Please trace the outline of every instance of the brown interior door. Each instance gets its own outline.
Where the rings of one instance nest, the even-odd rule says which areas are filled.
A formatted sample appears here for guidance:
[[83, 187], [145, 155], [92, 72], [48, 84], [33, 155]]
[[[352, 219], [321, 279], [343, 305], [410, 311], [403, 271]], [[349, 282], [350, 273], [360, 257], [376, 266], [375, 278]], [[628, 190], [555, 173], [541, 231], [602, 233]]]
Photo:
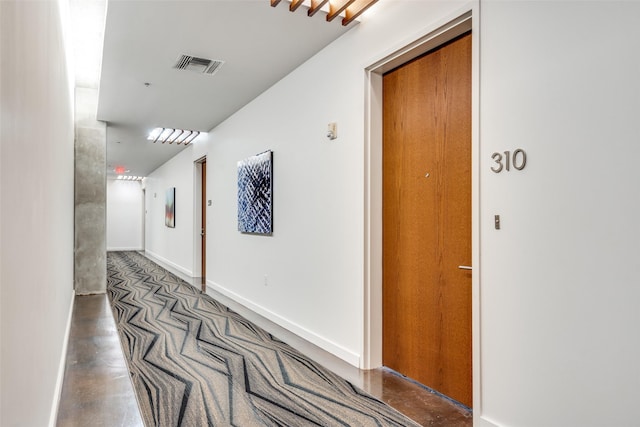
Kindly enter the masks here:
[[470, 407], [472, 403], [471, 304], [471, 272], [458, 266], [471, 266], [471, 34], [466, 34], [427, 54], [386, 74], [383, 79], [383, 361], [385, 365]]
[[201, 164], [201, 177], [202, 181], [201, 186], [201, 223], [202, 221], [201, 229], [202, 227], [201, 236], [201, 252], [202, 256], [201, 267], [202, 289], [204, 291], [206, 291], [206, 211], [207, 205], [206, 194], [206, 160], [203, 160]]

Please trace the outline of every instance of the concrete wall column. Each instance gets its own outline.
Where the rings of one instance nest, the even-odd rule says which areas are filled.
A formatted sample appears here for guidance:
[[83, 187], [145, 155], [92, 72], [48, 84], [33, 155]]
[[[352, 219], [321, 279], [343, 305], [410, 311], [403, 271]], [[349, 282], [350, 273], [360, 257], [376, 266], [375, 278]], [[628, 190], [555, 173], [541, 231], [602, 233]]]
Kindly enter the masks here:
[[75, 262], [74, 287], [77, 295], [106, 293], [106, 123], [96, 120], [98, 89], [76, 88], [75, 151], [75, 227], [74, 252]]

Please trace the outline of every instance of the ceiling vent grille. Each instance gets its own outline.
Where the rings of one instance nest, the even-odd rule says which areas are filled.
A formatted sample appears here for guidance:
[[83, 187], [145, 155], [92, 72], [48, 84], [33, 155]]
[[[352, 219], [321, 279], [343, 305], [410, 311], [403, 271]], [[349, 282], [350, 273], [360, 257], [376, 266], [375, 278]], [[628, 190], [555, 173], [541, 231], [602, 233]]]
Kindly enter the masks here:
[[173, 67], [175, 69], [192, 71], [197, 73], [213, 75], [219, 70], [224, 63], [224, 61], [207, 59], [185, 55], [181, 55], [178, 59]]

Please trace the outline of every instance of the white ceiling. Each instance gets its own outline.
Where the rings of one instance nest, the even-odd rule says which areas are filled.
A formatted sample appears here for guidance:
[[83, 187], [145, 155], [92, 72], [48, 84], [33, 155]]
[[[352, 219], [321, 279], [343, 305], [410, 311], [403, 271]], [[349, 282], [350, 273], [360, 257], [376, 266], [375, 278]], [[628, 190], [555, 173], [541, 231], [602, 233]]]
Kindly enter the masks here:
[[[221, 0], [177, 1], [161, 0], [151, 1], [111, 0], [107, 6], [97, 118], [107, 122], [107, 153], [108, 173], [116, 166], [124, 166], [130, 175], [145, 176], [179, 152], [184, 146], [154, 144], [146, 139], [149, 131], [156, 127], [173, 127], [207, 132], [231, 115], [356, 24], [344, 28], [338, 18], [328, 24], [323, 11], [310, 18], [302, 7], [292, 14], [288, 9], [288, 3], [284, 2], [277, 7], [271, 7], [269, 0]], [[172, 68], [178, 57], [183, 54], [226, 62], [214, 76]]]

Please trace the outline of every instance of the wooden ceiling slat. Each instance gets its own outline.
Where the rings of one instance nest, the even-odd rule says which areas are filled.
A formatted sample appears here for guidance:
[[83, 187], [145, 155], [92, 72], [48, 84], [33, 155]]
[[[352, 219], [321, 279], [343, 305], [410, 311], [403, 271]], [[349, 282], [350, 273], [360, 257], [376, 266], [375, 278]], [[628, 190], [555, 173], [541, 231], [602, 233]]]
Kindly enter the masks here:
[[327, 15], [326, 20], [330, 22], [335, 18], [354, 2], [356, 0], [335, 0], [335, 1], [329, 1], [330, 7], [329, 13]]
[[[344, 17], [342, 20], [342, 25], [347, 26], [357, 18], [370, 7], [379, 0], [311, 0], [307, 13], [310, 17], [314, 15], [329, 2], [329, 11], [326, 17], [326, 21], [330, 22], [344, 12]], [[291, 12], [296, 11], [303, 4], [305, 0], [290, 0], [290, 4], [289, 8]], [[270, 0], [271, 7], [276, 7], [282, 0]]]
[[379, 0], [355, 0], [353, 4], [346, 8], [345, 16], [342, 21], [342, 25], [345, 26], [349, 24], [359, 16], [371, 6]]
[[310, 17], [312, 16], [324, 6], [329, 0], [311, 0], [311, 5], [308, 11], [308, 16]]
[[299, 6], [303, 4], [304, 0], [292, 0], [289, 8], [291, 12], [294, 12]]

